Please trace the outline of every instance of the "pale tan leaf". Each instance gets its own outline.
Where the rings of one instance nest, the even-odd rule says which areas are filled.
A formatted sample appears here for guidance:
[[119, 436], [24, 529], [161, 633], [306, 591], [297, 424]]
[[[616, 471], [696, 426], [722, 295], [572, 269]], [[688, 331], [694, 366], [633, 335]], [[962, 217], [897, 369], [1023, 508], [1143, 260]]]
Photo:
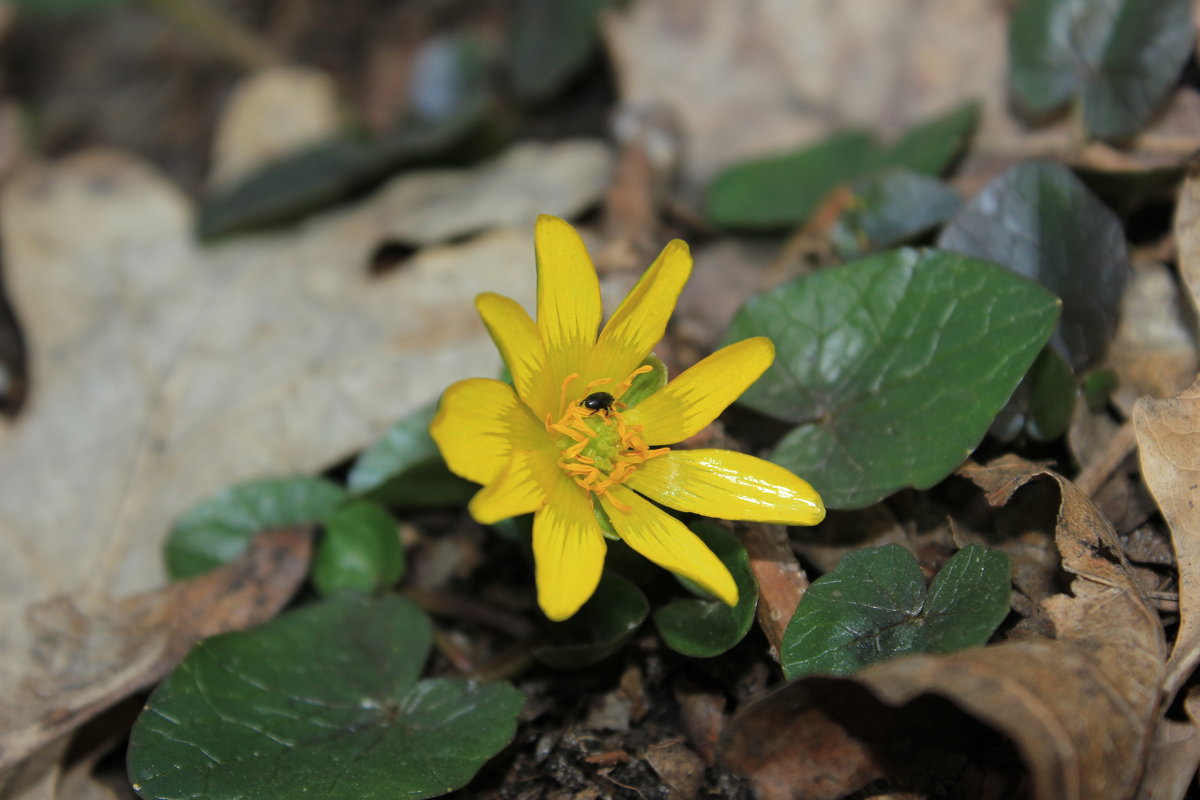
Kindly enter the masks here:
[[1158, 400], [1144, 397], [1133, 406], [1133, 420], [1138, 443], [1143, 480], [1153, 495], [1171, 531], [1178, 568], [1180, 624], [1168, 665], [1166, 685], [1168, 696], [1172, 696], [1189, 677], [1200, 661], [1200, 510], [1196, 502], [1200, 492], [1200, 380], [1174, 397]]

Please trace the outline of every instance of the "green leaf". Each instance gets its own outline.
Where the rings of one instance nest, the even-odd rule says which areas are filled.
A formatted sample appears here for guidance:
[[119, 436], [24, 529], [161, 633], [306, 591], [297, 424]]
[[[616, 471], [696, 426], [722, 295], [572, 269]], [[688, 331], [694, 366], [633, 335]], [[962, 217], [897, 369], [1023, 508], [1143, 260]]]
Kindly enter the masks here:
[[909, 653], [950, 653], [984, 644], [1008, 613], [1011, 593], [1011, 566], [1008, 554], [972, 544], [959, 551], [945, 565], [926, 592], [923, 574], [915, 558], [905, 549], [895, 544], [851, 552], [843, 558], [834, 571], [811, 583], [786, 630], [781, 647], [781, 665], [788, 680], [815, 673], [842, 675], [853, 673], [865, 665]]
[[324, 597], [348, 590], [372, 595], [396, 583], [403, 574], [406, 562], [395, 521], [382, 507], [369, 502], [357, 501], [338, 508], [325, 519], [324, 534], [317, 547], [313, 568], [312, 578], [317, 591]]
[[832, 244], [841, 258], [853, 258], [871, 251], [900, 244], [943, 223], [952, 217], [963, 202], [955, 190], [934, 178], [901, 168], [894, 168], [855, 180], [850, 187], [855, 200], [839, 217], [830, 232]]
[[446, 82], [453, 86], [442, 93], [421, 91], [417, 85], [412, 86], [414, 98], [432, 94], [435, 99], [421, 101], [389, 134], [370, 142], [351, 137], [325, 142], [265, 166], [238, 183], [207, 198], [200, 209], [198, 231], [202, 238], [211, 239], [288, 222], [369, 190], [397, 170], [440, 161], [481, 133], [489, 107], [490, 91], [486, 81], [487, 65], [478, 51], [478, 45], [467, 36], [458, 41], [436, 40], [429, 46], [437, 50], [428, 61], [441, 62], [440, 50], [458, 54], [449, 66], [431, 66], [429, 72], [450, 72]]
[[732, 229], [759, 230], [777, 230], [796, 225], [808, 218], [835, 187], [859, 174], [862, 164], [873, 157], [875, 145], [871, 135], [864, 131], [849, 131], [832, 136], [810, 147], [792, 153], [750, 161], [728, 168], [716, 176], [708, 188], [708, 216], [717, 225]]
[[1101, 359], [1115, 332], [1128, 271], [1127, 247], [1122, 226], [1116, 215], [1093, 196], [1070, 170], [1055, 162], [1024, 162], [1004, 172], [981, 189], [941, 233], [937, 246], [973, 257], [994, 261], [1021, 275], [1039, 281], [1063, 300], [1062, 321], [1050, 344], [1078, 370]]
[[769, 336], [776, 345], [776, 362], [741, 398], [743, 404], [798, 426], [782, 439], [770, 458], [812, 482], [829, 508], [857, 508], [871, 505], [901, 487], [929, 488], [954, 470], [979, 442], [1048, 337], [1058, 316], [1058, 301], [1042, 287], [994, 265], [945, 252], [905, 250], [888, 251], [838, 268], [821, 270], [751, 299], [738, 313], [725, 339], [731, 342], [757, 335]]
[[912, 127], [893, 144], [884, 148], [873, 166], [875, 169], [900, 168], [935, 177], [945, 174], [967, 147], [978, 123], [981, 108], [977, 102], [968, 102], [942, 115]]
[[166, 545], [167, 571], [173, 581], [191, 578], [230, 561], [240, 555], [255, 534], [263, 530], [318, 523], [343, 501], [347, 494], [342, 488], [326, 480], [302, 476], [253, 480], [236, 485], [197, 505], [183, 515], [169, 533]]
[[420, 798], [442, 795], [467, 783], [484, 762], [512, 740], [523, 697], [508, 684], [480, 685], [458, 680], [418, 680], [431, 643], [431, 624], [414, 604], [394, 596], [370, 600], [350, 593], [289, 613], [253, 631], [224, 634], [201, 642], [153, 693], [133, 729], [128, 754], [129, 774], [139, 796], [164, 800], [231, 800], [249, 797], [272, 800], [405, 797]]
[[635, 585], [615, 573], [605, 571], [596, 592], [573, 617], [563, 622], [548, 624], [552, 644], [535, 649], [534, 655], [537, 660], [557, 669], [579, 669], [597, 663], [620, 649], [632, 636], [646, 618], [649, 606], [645, 597]]
[[932, 175], [940, 174], [949, 167], [966, 146], [978, 116], [978, 105], [967, 104], [931, 121], [915, 127], [890, 146], [879, 146], [868, 132], [848, 131], [836, 134], [811, 146], [792, 152], [748, 161], [731, 167], [718, 174], [707, 189], [708, 215], [713, 222], [726, 228], [765, 231], [784, 229], [800, 224], [810, 216], [834, 188], [853, 179], [892, 167], [898, 167]]
[[615, 4], [614, 0], [575, 0], [565, 3], [560, 0], [519, 0], [514, 10], [513, 33], [510, 48], [510, 67], [513, 89], [519, 99], [526, 102], [539, 103], [550, 99], [579, 74], [596, 52], [599, 42], [597, 21], [600, 12]]
[[752, 625], [758, 598], [758, 588], [750, 567], [748, 554], [737, 538], [721, 526], [708, 522], [697, 522], [689, 526], [729, 569], [738, 588], [739, 601], [736, 607], [731, 607], [699, 591], [696, 598], [674, 600], [653, 613], [653, 618], [666, 645], [676, 651], [693, 657], [712, 657], [725, 652], [741, 641]]
[[1018, 103], [1033, 114], [1042, 115], [1057, 111], [1074, 98], [1082, 102], [1084, 124], [1093, 135], [1103, 139], [1124, 139], [1134, 135], [1166, 97], [1190, 54], [1195, 37], [1190, 0], [1027, 0], [1017, 8], [1010, 25], [1008, 42], [1011, 84]]
[[1050, 348], [1044, 348], [1026, 376], [1029, 392], [1026, 404], [1028, 418], [1025, 426], [1031, 437], [1043, 441], [1052, 441], [1063, 435], [1069, 426], [1074, 412], [1077, 390], [1074, 375], [1069, 364]]
[[466, 502], [478, 488], [449, 471], [436, 445], [429, 434], [428, 427], [436, 412], [436, 404], [431, 404], [394, 423], [383, 436], [356, 460], [347, 478], [347, 484], [353, 495], [398, 508], [408, 509], [453, 506]]

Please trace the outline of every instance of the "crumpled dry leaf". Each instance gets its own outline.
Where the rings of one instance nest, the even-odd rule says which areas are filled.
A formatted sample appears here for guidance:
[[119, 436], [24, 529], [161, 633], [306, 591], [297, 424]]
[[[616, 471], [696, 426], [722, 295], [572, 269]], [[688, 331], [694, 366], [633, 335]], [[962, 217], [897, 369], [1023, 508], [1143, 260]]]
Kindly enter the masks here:
[[[30, 168], [12, 179], [2, 200], [0, 229], [11, 296], [24, 322], [36, 384], [23, 416], [0, 431], [0, 543], [0, 653], [0, 695], [29, 665], [9, 654], [27, 651], [20, 610], [39, 599], [69, 591], [85, 611], [109, 593], [141, 591], [163, 580], [159, 543], [178, 513], [231, 483], [261, 475], [315, 472], [365, 447], [396, 419], [434, 399], [446, 385], [460, 378], [498, 373], [499, 360], [472, 304], [478, 291], [501, 291], [529, 305], [532, 299], [532, 218], [518, 230], [499, 229], [457, 246], [427, 249], [385, 275], [369, 275], [370, 255], [393, 236], [392, 210], [382, 194], [286, 231], [202, 249], [191, 238], [193, 211], [177, 191], [147, 167], [116, 154], [92, 152], [51, 167]], [[510, 174], [514, 197], [527, 186], [548, 187], [572, 149], [591, 164], [597, 148], [591, 141], [525, 145], [530, 172]], [[607, 177], [595, 172], [589, 185], [574, 171], [561, 193], [543, 192], [541, 211], [569, 216], [600, 198]]]
[[34, 651], [38, 671], [0, 701], [0, 774], [123, 698], [156, 682], [184, 657], [197, 640], [223, 632], [248, 628], [272, 618], [292, 596], [308, 572], [312, 531], [297, 529], [259, 534], [248, 551], [232, 563], [195, 579], [117, 601], [101, 614], [85, 616], [67, 594], [30, 609], [30, 623], [35, 632]]
[[332, 78], [318, 70], [294, 66], [267, 68], [239, 84], [229, 99], [213, 147], [213, 167], [209, 182], [215, 187], [229, 187], [265, 163], [335, 137], [341, 129], [342, 119], [339, 111], [336, 85]]
[[1143, 479], [1153, 495], [1171, 531], [1178, 569], [1180, 626], [1167, 667], [1166, 694], [1171, 697], [1189, 677], [1200, 661], [1200, 509], [1196, 504], [1200, 482], [1200, 379], [1176, 396], [1165, 399], [1143, 398], [1134, 405], [1132, 418], [1137, 439]]
[[838, 798], [873, 779], [914, 764], [914, 755], [925, 745], [947, 746], [961, 740], [977, 747], [979, 732], [948, 712], [944, 700], [1012, 742], [1025, 766], [1034, 799], [1043, 800], [1101, 800], [1131, 797], [1141, 774], [1158, 713], [1166, 650], [1160, 625], [1130, 577], [1129, 566], [1112, 531], [1087, 498], [1061, 476], [1009, 455], [985, 467], [970, 466], [962, 472], [987, 492], [990, 503], [1001, 504], [1028, 481], [1045, 475], [1058, 483], [1062, 496], [1055, 537], [1066, 571], [1076, 576], [1069, 594], [1050, 597], [1043, 603], [1057, 630], [1057, 639], [1025, 639], [943, 656], [908, 656], [876, 664], [846, 679], [801, 679], [740, 712], [730, 723], [723, 740], [723, 761], [752, 778], [761, 798]]
[[1118, 389], [1113, 396], [1115, 404], [1127, 414], [1136, 399], [1144, 395], [1167, 397], [1189, 385], [1200, 367], [1195, 340], [1184, 317], [1183, 302], [1171, 271], [1164, 265], [1156, 263], [1134, 263], [1121, 301], [1120, 322], [1106, 358], [1118, 375]]

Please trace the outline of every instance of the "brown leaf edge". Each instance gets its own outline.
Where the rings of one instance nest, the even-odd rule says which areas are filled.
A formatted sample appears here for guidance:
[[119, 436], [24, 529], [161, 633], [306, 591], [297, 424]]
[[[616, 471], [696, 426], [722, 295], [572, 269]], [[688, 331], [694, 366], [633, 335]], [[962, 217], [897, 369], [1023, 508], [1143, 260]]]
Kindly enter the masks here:
[[307, 575], [312, 545], [311, 527], [262, 532], [239, 559], [195, 579], [116, 601], [100, 612], [84, 615], [69, 596], [58, 596], [28, 610], [28, 620], [37, 637], [32, 656], [41, 674], [26, 680], [16, 703], [0, 706], [0, 775], [13, 768], [30, 755], [130, 695], [157, 682], [184, 657], [196, 641], [224, 632], [249, 628], [271, 619], [282, 609]]
[[1024, 765], [1035, 800], [1115, 800], [1132, 796], [1143, 771], [1158, 712], [1166, 649], [1160, 623], [1137, 589], [1113, 530], [1087, 497], [1062, 476], [1012, 455], [983, 466], [969, 465], [959, 472], [985, 490], [992, 505], [1006, 504], [1018, 488], [1038, 477], [1057, 481], [1062, 497], [1056, 525], [1056, 540], [1066, 572], [1075, 575], [1070, 595], [1056, 595], [1044, 601], [1058, 638], [1011, 641], [948, 655], [914, 655], [876, 664], [848, 678], [811, 677], [798, 680], [745, 707], [732, 718], [721, 739], [720, 762], [751, 780], [762, 800], [838, 798], [874, 780], [918, 769], [930, 750], [972, 752], [989, 730], [1009, 741]]

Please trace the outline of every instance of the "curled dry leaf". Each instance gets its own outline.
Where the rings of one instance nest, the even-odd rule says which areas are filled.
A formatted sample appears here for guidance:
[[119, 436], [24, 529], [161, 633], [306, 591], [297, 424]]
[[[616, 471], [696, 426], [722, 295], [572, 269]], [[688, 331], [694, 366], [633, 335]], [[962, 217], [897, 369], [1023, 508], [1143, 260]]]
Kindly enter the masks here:
[[1108, 523], [1072, 484], [1054, 473], [1009, 455], [985, 467], [971, 466], [962, 472], [988, 493], [989, 502], [1002, 505], [1025, 483], [1043, 476], [1058, 482], [1062, 498], [1056, 526], [1056, 541], [1066, 571], [1076, 576], [1069, 595], [1055, 595], [1043, 601], [1058, 638], [1013, 641], [945, 656], [910, 656], [874, 665], [846, 679], [812, 678], [796, 682], [744, 709], [730, 723], [722, 740], [724, 763], [753, 780], [762, 798], [837, 798], [883, 776], [914, 767], [923, 747], [949, 747], [977, 755], [987, 728], [1010, 741], [1024, 764], [1035, 800], [1104, 800], [1130, 797], [1136, 788], [1157, 719], [1165, 653], [1161, 626], [1130, 577], [1128, 564]]
[[786, 528], [778, 525], [748, 523], [738, 528], [739, 539], [747, 550], [751, 569], [759, 587], [759, 603], [756, 610], [757, 619], [769, 642], [772, 657], [778, 660], [783, 635], [809, 583], [806, 574], [793, 553], [789, 544]]
[[1200, 660], [1200, 509], [1196, 505], [1200, 484], [1200, 380], [1175, 396], [1167, 399], [1142, 398], [1133, 407], [1133, 422], [1138, 444], [1143, 479], [1153, 495], [1171, 531], [1178, 569], [1180, 626], [1167, 668], [1166, 692], [1171, 697], [1190, 676]]
[[233, 562], [196, 579], [122, 599], [96, 612], [81, 611], [70, 596], [62, 595], [30, 609], [30, 625], [35, 633], [31, 658], [41, 668], [0, 706], [0, 774], [31, 754], [127, 696], [158, 681], [183, 657], [197, 640], [224, 632], [252, 627], [273, 618], [294, 593], [308, 572], [311, 541], [310, 530], [297, 529], [260, 533], [249, 550]]

